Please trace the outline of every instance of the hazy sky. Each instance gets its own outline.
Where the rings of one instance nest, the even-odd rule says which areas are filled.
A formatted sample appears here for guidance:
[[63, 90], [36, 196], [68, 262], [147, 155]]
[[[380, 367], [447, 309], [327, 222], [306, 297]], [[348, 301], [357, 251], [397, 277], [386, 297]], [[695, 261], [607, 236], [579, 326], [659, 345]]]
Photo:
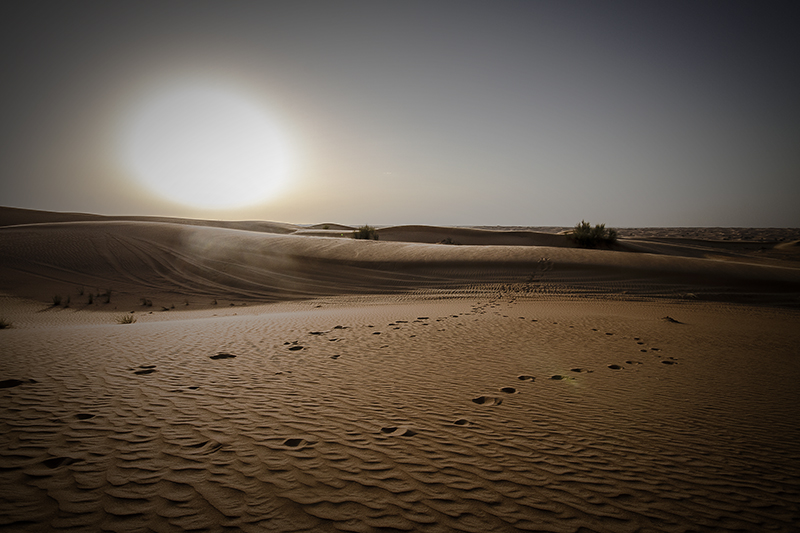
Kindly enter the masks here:
[[[29, 2], [4, 3], [0, 20], [0, 205], [64, 211], [364, 224], [572, 225], [584, 219], [613, 226], [800, 226], [800, 12], [796, 2], [676, 1], [349, 1]], [[243, 199], [262, 201], [247, 207], [218, 209], [208, 206], [233, 204]], [[204, 191], [201, 181], [221, 190]]]

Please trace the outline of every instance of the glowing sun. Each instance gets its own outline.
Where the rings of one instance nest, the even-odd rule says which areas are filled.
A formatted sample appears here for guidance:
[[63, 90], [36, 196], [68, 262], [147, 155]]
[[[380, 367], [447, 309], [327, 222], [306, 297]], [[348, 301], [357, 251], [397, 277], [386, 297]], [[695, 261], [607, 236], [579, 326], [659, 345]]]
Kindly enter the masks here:
[[253, 204], [274, 197], [284, 183], [287, 174], [288, 154], [284, 143], [272, 120], [258, 103], [229, 88], [210, 84], [187, 84], [159, 89], [134, 106], [124, 122], [121, 140], [121, 160], [127, 171], [150, 190], [171, 201], [202, 208], [223, 209]]

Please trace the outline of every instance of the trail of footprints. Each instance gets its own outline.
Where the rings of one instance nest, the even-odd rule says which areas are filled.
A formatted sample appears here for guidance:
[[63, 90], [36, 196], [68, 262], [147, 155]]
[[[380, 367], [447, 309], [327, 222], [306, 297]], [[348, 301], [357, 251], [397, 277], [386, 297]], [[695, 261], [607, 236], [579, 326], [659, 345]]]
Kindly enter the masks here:
[[[510, 386], [498, 387], [499, 394], [483, 394], [472, 398], [471, 402], [477, 405], [489, 407], [498, 406], [503, 403], [503, 397], [521, 393], [517, 388]], [[411, 437], [418, 433], [412, 429], [402, 426], [387, 426], [380, 429], [380, 435], [395, 437]], [[473, 306], [471, 312], [436, 318], [437, 322], [451, 318], [462, 318], [467, 315], [487, 313], [487, 309], [496, 309], [499, 305], [497, 301]], [[430, 317], [421, 316], [410, 322], [406, 320], [396, 320], [386, 325], [394, 330], [399, 330], [408, 325], [430, 326]], [[301, 438], [287, 438], [283, 444], [287, 449], [298, 449], [314, 445], [314, 442]], [[307, 332], [309, 336], [322, 338], [331, 333], [338, 333], [351, 328], [348, 326], [336, 325], [331, 330]], [[300, 352], [308, 347], [299, 340], [285, 341], [282, 345], [290, 352]], [[657, 347], [644, 348], [645, 342], [639, 337], [633, 337], [633, 341], [640, 347], [640, 353], [651, 353], [659, 357], [661, 350]], [[156, 365], [141, 365], [137, 368], [130, 369], [135, 375], [144, 376], [156, 372]], [[628, 366], [643, 365], [641, 361], [630, 359], [623, 364], [611, 363], [606, 368], [616, 371], [623, 370]], [[214, 361], [237, 358], [236, 355], [226, 352], [220, 352], [208, 357]], [[574, 376], [558, 374], [550, 375], [550, 381], [567, 381], [576, 380]], [[523, 374], [517, 376], [518, 381], [525, 383], [533, 383], [536, 379], [534, 375]], [[0, 382], [0, 386], [11, 387], [24, 383], [18, 380], [5, 380]], [[453, 421], [454, 425], [467, 427], [475, 424], [464, 418]], [[595, 372], [594, 370], [578, 367], [569, 369], [575, 374]], [[661, 364], [674, 365], [678, 362], [674, 357], [667, 357], [661, 360]], [[666, 316], [661, 320], [676, 324], [683, 324], [672, 317]], [[331, 342], [337, 342], [344, 339], [337, 337], [325, 339]], [[82, 420], [95, 415], [79, 414], [78, 418]], [[329, 357], [334, 360], [339, 359], [343, 354], [334, 354]], [[291, 371], [278, 371], [275, 375], [291, 374]], [[606, 337], [614, 336], [614, 332], [603, 332]], [[381, 335], [382, 331], [373, 331], [371, 335]], [[591, 327], [591, 331], [600, 333], [599, 329]], [[182, 392], [182, 389], [176, 389], [170, 392]], [[375, 328], [371, 324], [365, 328]], [[194, 390], [199, 387], [187, 387]], [[501, 315], [507, 319], [509, 315]], [[526, 320], [525, 316], [518, 319]], [[417, 337], [414, 333], [410, 338]], [[389, 347], [382, 344], [381, 348]], [[531, 322], [538, 322], [535, 318]], [[35, 383], [34, 379], [29, 381]], [[494, 312], [499, 315], [499, 311]]]

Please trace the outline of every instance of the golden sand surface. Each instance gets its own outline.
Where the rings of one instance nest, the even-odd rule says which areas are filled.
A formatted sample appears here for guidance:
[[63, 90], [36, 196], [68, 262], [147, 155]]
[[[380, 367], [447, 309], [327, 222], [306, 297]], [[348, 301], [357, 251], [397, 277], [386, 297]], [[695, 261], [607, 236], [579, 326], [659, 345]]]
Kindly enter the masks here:
[[[649, 236], [626, 237], [613, 249], [584, 250], [541, 231], [462, 228], [380, 228], [382, 241], [362, 241], [315, 233], [348, 231], [281, 224], [97, 218], [0, 209], [0, 317], [11, 326], [0, 331], [0, 528], [11, 531], [536, 531], [571, 532], [698, 531], [795, 531], [800, 519], [800, 267], [791, 231], [748, 241]], [[457, 246], [434, 244], [441, 236], [482, 242]]]

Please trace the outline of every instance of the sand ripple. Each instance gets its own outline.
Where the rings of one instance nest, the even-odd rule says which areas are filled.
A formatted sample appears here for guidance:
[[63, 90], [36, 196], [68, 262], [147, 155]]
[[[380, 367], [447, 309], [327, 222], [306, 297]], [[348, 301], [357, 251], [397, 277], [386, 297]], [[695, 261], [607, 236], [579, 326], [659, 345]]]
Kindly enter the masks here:
[[[773, 355], [799, 339], [762, 343], [764, 331], [784, 331], [794, 319], [729, 310], [730, 325], [712, 327], [699, 311], [640, 304], [635, 310], [620, 304], [570, 305], [498, 298], [491, 300], [339, 307], [177, 321], [3, 332], [2, 379], [21, 382], [0, 390], [0, 524], [16, 531], [95, 529], [123, 530], [456, 531], [791, 531], [800, 517], [800, 433], [795, 410], [800, 370], [796, 357]], [[761, 366], [756, 377], [746, 370], [755, 360]], [[286, 342], [302, 344], [304, 350], [288, 351]], [[682, 324], [661, 320], [667, 311]]]

